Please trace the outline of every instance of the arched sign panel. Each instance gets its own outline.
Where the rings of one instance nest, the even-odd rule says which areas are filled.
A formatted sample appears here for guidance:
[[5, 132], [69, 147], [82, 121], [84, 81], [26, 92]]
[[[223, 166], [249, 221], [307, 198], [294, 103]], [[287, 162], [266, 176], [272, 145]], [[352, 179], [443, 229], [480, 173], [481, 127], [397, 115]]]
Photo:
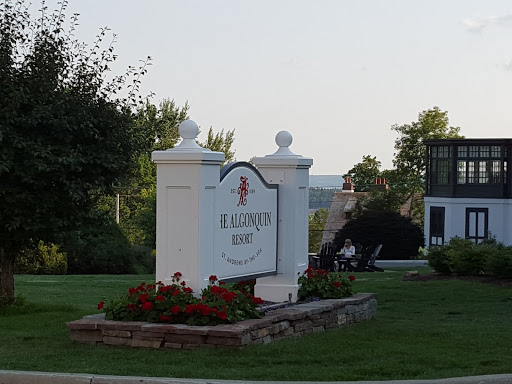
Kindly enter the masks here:
[[218, 278], [225, 281], [262, 277], [276, 274], [277, 257], [278, 201], [278, 185], [267, 183], [256, 168], [245, 162], [235, 162], [222, 167], [220, 184], [215, 205], [214, 266], [214, 271]]

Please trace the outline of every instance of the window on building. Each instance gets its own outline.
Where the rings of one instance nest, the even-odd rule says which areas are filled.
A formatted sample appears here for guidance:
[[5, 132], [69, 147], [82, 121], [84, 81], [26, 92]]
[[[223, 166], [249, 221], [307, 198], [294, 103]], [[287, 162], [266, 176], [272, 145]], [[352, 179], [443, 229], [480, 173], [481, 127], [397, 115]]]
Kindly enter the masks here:
[[472, 240], [477, 244], [488, 238], [488, 208], [466, 208], [466, 222], [465, 237]]
[[457, 181], [458, 184], [465, 184], [466, 182], [467, 175], [466, 170], [466, 161], [460, 161], [460, 159], [457, 163], [458, 174]]
[[449, 184], [450, 164], [450, 146], [432, 146], [431, 149], [430, 176], [431, 184]]
[[429, 242], [429, 246], [444, 245], [444, 231], [445, 211], [445, 207], [430, 207], [430, 219]]
[[457, 147], [457, 184], [493, 184], [501, 182], [501, 174], [505, 172], [506, 166], [504, 162], [504, 170], [501, 169], [501, 146], [492, 146], [486, 145], [474, 146], [461, 146]]

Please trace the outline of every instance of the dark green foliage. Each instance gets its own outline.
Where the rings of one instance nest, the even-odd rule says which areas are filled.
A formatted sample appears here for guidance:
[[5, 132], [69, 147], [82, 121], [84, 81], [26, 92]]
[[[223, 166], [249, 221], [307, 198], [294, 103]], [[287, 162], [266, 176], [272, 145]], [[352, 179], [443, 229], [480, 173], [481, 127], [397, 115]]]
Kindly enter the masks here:
[[441, 274], [451, 274], [453, 270], [451, 260], [448, 256], [445, 247], [431, 247], [428, 251], [428, 262], [429, 266], [433, 268], [437, 272]]
[[37, 244], [33, 244], [29, 247], [23, 249], [17, 256], [15, 262], [15, 273], [34, 274], [65, 274], [67, 270], [67, 258], [65, 253], [59, 251], [59, 246], [53, 243], [45, 244], [42, 240]]
[[502, 278], [512, 278], [512, 247], [504, 245], [495, 241], [486, 241], [480, 244], [475, 244], [472, 240], [455, 237], [450, 240], [446, 245], [437, 247], [430, 248], [428, 255], [429, 265], [437, 272], [443, 274], [476, 275], [487, 274]]
[[[58, 10], [33, 18], [22, 0], [7, 0], [0, 7], [0, 255], [0, 296], [14, 298], [14, 283], [12, 277], [12, 267], [16, 255], [31, 239], [55, 242], [60, 234], [80, 226], [89, 216], [91, 209], [95, 208], [99, 197], [112, 191], [112, 186], [129, 173], [134, 159], [146, 146], [145, 138], [134, 122], [132, 111], [137, 103], [136, 95], [140, 81], [148, 61], [137, 71], [130, 67], [125, 75], [115, 77], [110, 83], [105, 80], [110, 65], [115, 59], [112, 43], [103, 50], [101, 48], [107, 29], [101, 31], [93, 47], [89, 48], [74, 38], [74, 30], [77, 25], [77, 15], [71, 18], [69, 30], [64, 30], [67, 1], [61, 2]], [[116, 98], [116, 92], [125, 90], [129, 93], [125, 99]], [[133, 82], [127, 82], [129, 76], [134, 76]]]
[[423, 232], [419, 226], [413, 223], [411, 219], [403, 216], [396, 212], [386, 211], [363, 211], [359, 216], [349, 221], [336, 235], [334, 242], [341, 249], [346, 238], [350, 238], [353, 243], [360, 243], [365, 247], [383, 244], [383, 247], [379, 255], [380, 259], [408, 259], [417, 255], [419, 247], [424, 246], [424, 236]]
[[95, 221], [82, 226], [77, 230], [73, 232], [64, 240], [62, 248], [68, 254], [68, 273], [76, 274], [89, 274], [102, 273], [106, 274], [133, 273], [139, 272], [144, 273], [152, 272], [154, 268], [150, 260], [151, 251], [143, 248], [133, 248], [120, 228], [113, 220], [106, 216], [100, 217]]
[[328, 210], [322, 208], [313, 213], [308, 216], [309, 225], [308, 229], [309, 235], [308, 251], [311, 253], [317, 253], [320, 249], [323, 233], [328, 214]]
[[502, 247], [504, 246], [496, 248], [495, 252], [490, 252], [487, 256], [487, 260], [485, 268], [486, 273], [489, 273], [497, 277], [502, 278], [512, 278], [512, 247]]

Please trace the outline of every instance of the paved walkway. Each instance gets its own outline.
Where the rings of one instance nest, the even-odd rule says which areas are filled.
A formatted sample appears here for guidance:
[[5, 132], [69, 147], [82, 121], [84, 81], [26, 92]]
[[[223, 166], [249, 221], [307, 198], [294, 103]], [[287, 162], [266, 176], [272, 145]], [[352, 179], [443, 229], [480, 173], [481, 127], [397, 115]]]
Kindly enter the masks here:
[[382, 268], [401, 267], [406, 267], [411, 268], [424, 266], [428, 266], [428, 261], [426, 260], [378, 260], [378, 258], [375, 262], [375, 265]]
[[[99, 384], [276, 384], [284, 382], [268, 381], [218, 380], [196, 379], [162, 378], [153, 378], [83, 374], [51, 373], [0, 370], [0, 384]], [[328, 382], [310, 382], [288, 381], [284, 383], [289, 384], [399, 384], [512, 384], [512, 374], [503, 374], [501, 375], [488, 375], [468, 377], [433, 380], [402, 380], [380, 381], [350, 381]]]

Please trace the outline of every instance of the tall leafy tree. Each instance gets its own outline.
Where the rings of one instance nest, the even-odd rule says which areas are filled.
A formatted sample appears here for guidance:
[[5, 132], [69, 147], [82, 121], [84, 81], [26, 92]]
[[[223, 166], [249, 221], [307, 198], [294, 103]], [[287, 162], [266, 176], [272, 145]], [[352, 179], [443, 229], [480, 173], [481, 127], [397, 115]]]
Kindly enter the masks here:
[[393, 125], [391, 129], [398, 133], [398, 137], [395, 141], [394, 147], [395, 151], [393, 163], [402, 185], [407, 191], [408, 198], [410, 198], [409, 216], [413, 216], [415, 205], [421, 203], [414, 197], [424, 192], [424, 186], [426, 167], [425, 161], [426, 155], [423, 141], [427, 139], [464, 138], [459, 133], [460, 127], [453, 127], [449, 125], [448, 112], [442, 110], [437, 106], [419, 113], [418, 121], [402, 125]]
[[347, 174], [343, 175], [344, 178], [351, 177], [353, 183], [356, 191], [360, 192], [369, 190], [371, 185], [374, 184], [376, 177], [380, 177], [381, 171], [380, 173], [381, 162], [377, 160], [375, 156], [373, 158], [371, 155], [363, 156], [362, 162], [355, 164], [353, 168], [349, 170]]
[[[0, 300], [6, 304], [14, 301], [13, 263], [19, 250], [31, 240], [55, 241], [61, 233], [76, 227], [89, 218], [90, 211], [95, 208], [99, 197], [112, 191], [112, 186], [130, 171], [134, 159], [144, 146], [144, 138], [133, 122], [132, 109], [136, 102], [140, 75], [145, 74], [147, 61], [139, 71], [130, 67], [128, 73], [115, 78], [110, 82], [104, 80], [110, 64], [115, 58], [113, 44], [101, 49], [106, 30], [101, 31], [92, 49], [74, 39], [73, 32], [77, 24], [77, 16], [72, 16], [69, 29], [64, 29], [67, 2], [61, 3], [61, 8], [53, 12], [42, 9], [42, 16], [33, 18], [22, 0], [7, 0], [0, 7], [0, 293]], [[115, 93], [124, 89], [126, 96], [120, 99]], [[134, 76], [132, 82], [127, 81], [130, 74]]]

